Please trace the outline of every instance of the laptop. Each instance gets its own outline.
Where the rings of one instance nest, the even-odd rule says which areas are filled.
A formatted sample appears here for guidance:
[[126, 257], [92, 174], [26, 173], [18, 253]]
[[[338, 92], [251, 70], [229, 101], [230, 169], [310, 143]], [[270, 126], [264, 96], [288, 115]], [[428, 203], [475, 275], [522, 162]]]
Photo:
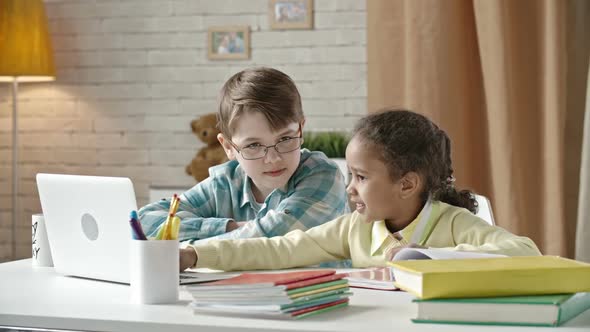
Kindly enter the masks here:
[[[129, 270], [131, 231], [129, 224], [129, 215], [132, 210], [138, 210], [133, 185], [129, 178], [52, 174], [38, 173], [36, 177], [39, 194], [55, 270], [64, 275], [94, 279], [128, 284], [130, 276]], [[223, 279], [236, 275], [232, 274], [182, 272], [179, 283], [184, 284], [203, 282]]]

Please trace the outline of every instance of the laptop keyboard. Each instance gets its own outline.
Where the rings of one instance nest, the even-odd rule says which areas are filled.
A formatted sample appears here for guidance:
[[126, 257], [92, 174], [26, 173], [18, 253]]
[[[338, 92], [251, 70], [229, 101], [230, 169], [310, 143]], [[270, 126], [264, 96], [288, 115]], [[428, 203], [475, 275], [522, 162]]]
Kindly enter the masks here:
[[239, 273], [225, 273], [221, 274], [201, 273], [192, 271], [179, 272], [179, 284], [188, 284], [197, 283], [210, 282], [225, 279], [239, 275]]
[[179, 274], [180, 278], [180, 281], [184, 281], [195, 280], [195, 281], [201, 278], [194, 273], [186, 272], [184, 272]]

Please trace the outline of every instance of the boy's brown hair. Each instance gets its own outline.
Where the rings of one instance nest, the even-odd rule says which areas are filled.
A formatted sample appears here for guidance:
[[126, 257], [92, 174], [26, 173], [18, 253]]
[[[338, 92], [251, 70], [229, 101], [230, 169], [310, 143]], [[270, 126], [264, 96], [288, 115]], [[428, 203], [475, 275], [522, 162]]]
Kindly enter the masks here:
[[235, 126], [235, 121], [248, 112], [260, 112], [266, 117], [272, 130], [279, 130], [294, 122], [301, 123], [304, 119], [300, 95], [292, 79], [282, 72], [275, 69], [264, 67], [244, 69], [231, 77], [222, 87], [217, 115], [217, 127], [226, 138], [231, 139]]

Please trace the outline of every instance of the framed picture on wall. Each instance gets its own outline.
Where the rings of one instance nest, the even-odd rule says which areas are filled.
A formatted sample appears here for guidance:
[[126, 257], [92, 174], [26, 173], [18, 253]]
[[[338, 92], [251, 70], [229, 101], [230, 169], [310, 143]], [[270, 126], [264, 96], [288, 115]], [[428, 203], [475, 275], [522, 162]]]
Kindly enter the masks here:
[[271, 29], [313, 29], [313, 0], [269, 0], [269, 18]]
[[224, 26], [222, 27], [210, 27], [208, 30], [208, 59], [250, 59], [250, 30], [249, 26]]

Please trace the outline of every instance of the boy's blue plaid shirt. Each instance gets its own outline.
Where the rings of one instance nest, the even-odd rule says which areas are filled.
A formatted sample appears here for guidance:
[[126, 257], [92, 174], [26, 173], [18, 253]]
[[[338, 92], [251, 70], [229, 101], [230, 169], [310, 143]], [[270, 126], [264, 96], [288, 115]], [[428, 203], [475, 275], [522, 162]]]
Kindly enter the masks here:
[[[336, 218], [349, 210], [346, 196], [344, 178], [335, 164], [327, 159], [323, 153], [302, 149], [299, 166], [286, 185], [286, 192], [278, 189], [273, 191], [262, 204], [256, 203], [251, 188], [251, 183], [236, 160], [210, 168], [210, 177], [195, 186], [183, 194], [177, 214], [182, 220], [180, 230], [179, 241], [192, 241], [209, 238], [222, 239], [229, 239], [279, 236], [296, 229], [306, 230]], [[164, 200], [147, 205], [139, 210], [141, 224], [147, 236], [154, 236], [167, 217], [170, 201]], [[225, 233], [227, 222], [231, 220], [248, 222], [247, 224], [229, 233]]]

